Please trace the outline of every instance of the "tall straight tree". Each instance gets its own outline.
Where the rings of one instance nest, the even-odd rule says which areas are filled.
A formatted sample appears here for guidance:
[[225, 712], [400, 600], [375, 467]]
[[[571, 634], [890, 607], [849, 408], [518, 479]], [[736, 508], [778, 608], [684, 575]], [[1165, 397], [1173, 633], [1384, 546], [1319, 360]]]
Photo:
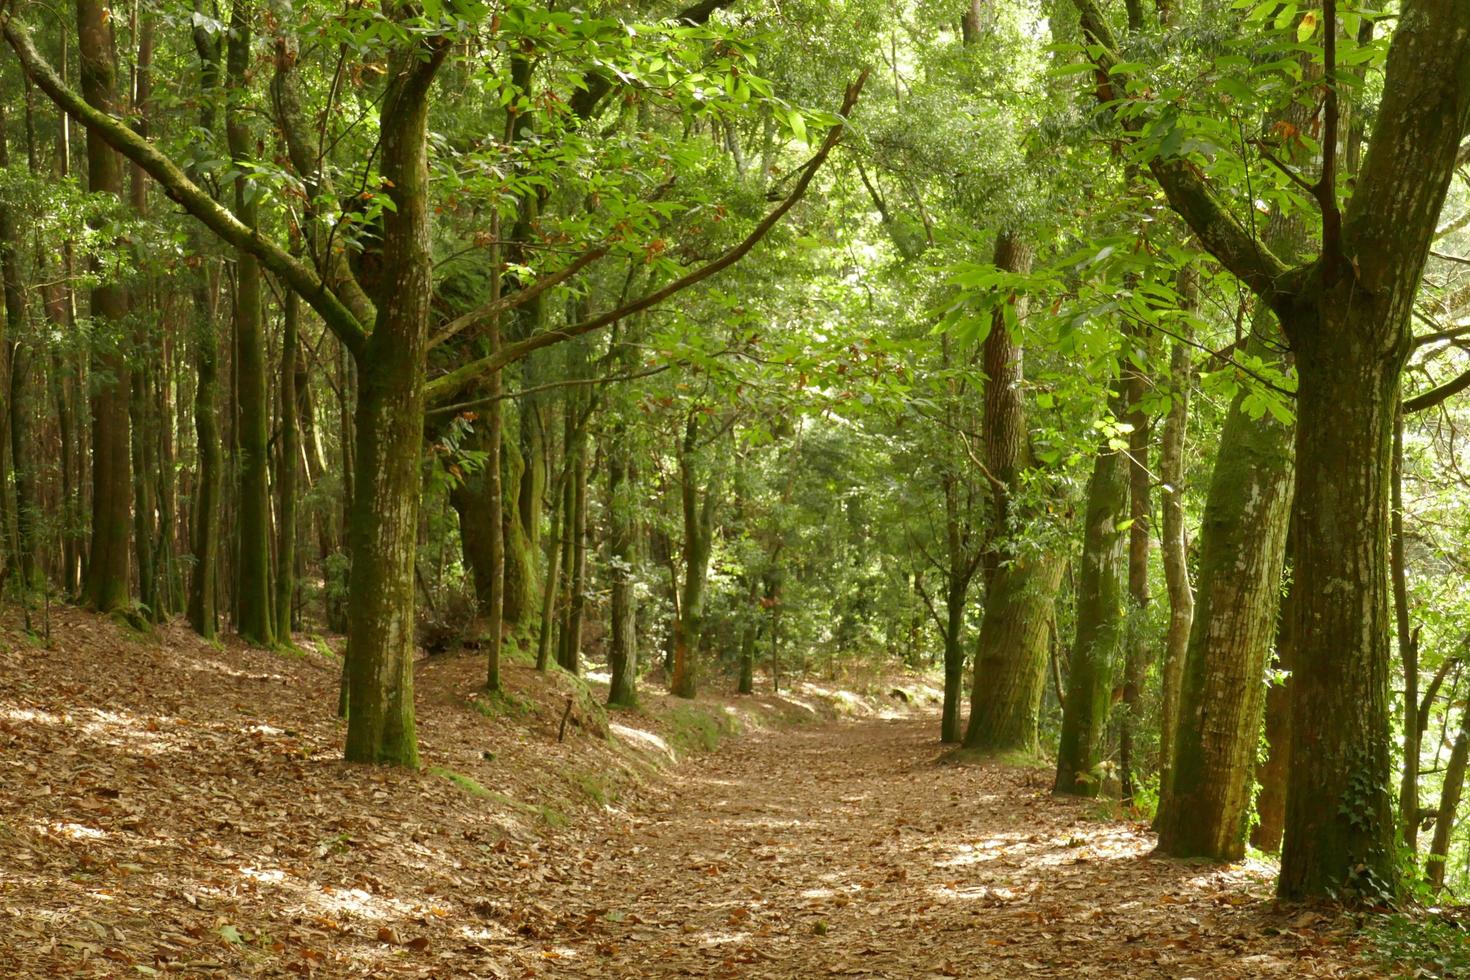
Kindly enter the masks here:
[[[114, 276], [101, 269], [91, 294], [92, 338], [92, 388], [90, 402], [92, 421], [92, 517], [91, 542], [83, 587], [86, 602], [99, 611], [109, 612], [124, 608], [129, 602], [130, 544], [132, 485], [130, 471], [129, 373], [122, 346], [127, 312], [127, 292]], [[113, 116], [120, 111], [112, 12], [104, 0], [76, 0], [81, 92], [88, 106]], [[87, 139], [88, 189], [124, 201], [123, 173], [119, 156], [104, 137], [89, 130]]]
[[[268, 647], [274, 640], [274, 622], [271, 612], [271, 511], [269, 477], [270, 417], [265, 349], [262, 275], [259, 261], [249, 248], [235, 249], [234, 356], [237, 410], [235, 431], [238, 449], [236, 583], [237, 632], [248, 642]], [[253, 229], [258, 225], [259, 192], [243, 166], [256, 156], [255, 137], [251, 127], [248, 80], [255, 13], [253, 0], [234, 0], [226, 52], [225, 128], [229, 151], [239, 173], [234, 182], [234, 212], [242, 224]]]

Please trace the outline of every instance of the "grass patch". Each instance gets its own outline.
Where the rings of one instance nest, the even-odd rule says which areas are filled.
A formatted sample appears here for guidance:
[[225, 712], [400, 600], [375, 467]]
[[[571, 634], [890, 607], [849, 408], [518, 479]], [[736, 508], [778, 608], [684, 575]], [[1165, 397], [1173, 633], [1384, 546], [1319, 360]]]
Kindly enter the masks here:
[[565, 813], [553, 807], [546, 805], [542, 805], [536, 809], [541, 819], [548, 827], [556, 829], [563, 828], [569, 825], [570, 821]]
[[668, 719], [671, 729], [668, 741], [676, 753], [681, 756], [700, 751], [713, 752], [723, 739], [739, 732], [739, 723], [730, 715], [693, 706], [677, 706], [669, 712]]
[[497, 796], [473, 778], [443, 767], [431, 767], [429, 771], [434, 775], [442, 777], [469, 794], [480, 797], [491, 798]]
[[493, 692], [485, 692], [468, 700], [469, 706], [479, 714], [487, 718], [512, 717], [524, 717], [536, 713], [537, 707], [534, 701], [505, 690]]
[[568, 773], [568, 779], [590, 802], [600, 807], [606, 807], [616, 802], [619, 796], [619, 791], [616, 780], [611, 774], [575, 770]]
[[1470, 976], [1470, 934], [1465, 923], [1433, 914], [1410, 915], [1401, 913], [1383, 917], [1367, 930], [1374, 947], [1373, 956], [1396, 976], [1409, 977], [1457, 977]]

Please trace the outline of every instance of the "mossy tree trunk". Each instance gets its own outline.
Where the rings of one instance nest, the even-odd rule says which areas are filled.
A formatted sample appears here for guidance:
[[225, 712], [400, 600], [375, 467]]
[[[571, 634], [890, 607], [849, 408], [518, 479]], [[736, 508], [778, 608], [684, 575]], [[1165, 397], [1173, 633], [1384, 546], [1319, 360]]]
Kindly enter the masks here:
[[[1105, 437], [1098, 450], [1088, 486], [1083, 545], [1076, 595], [1076, 632], [1069, 660], [1068, 684], [1065, 695], [1054, 792], [1067, 795], [1097, 796], [1101, 785], [1099, 767], [1103, 759], [1104, 738], [1113, 697], [1113, 687], [1122, 646], [1126, 599], [1125, 526], [1129, 497], [1128, 467], [1121, 437]], [[1112, 417], [1119, 420], [1124, 407], [1119, 397], [1112, 398]]]
[[350, 710], [346, 748], [347, 761], [418, 766], [413, 697], [414, 613], [414, 562], [417, 538], [424, 409], [423, 381], [433, 283], [428, 192], [427, 137], [428, 93], [447, 48], [442, 37], [409, 45], [391, 60], [381, 116], [381, 172], [395, 208], [384, 213], [382, 263], [385, 274], [377, 297], [377, 321], [362, 350], [357, 397], [354, 490], [348, 530], [352, 563], [349, 588], [348, 649]]
[[1202, 521], [1196, 611], [1184, 668], [1170, 780], [1156, 822], [1161, 852], [1177, 856], [1234, 860], [1242, 856], [1265, 689], [1263, 682], [1275, 630], [1278, 594], [1293, 485], [1292, 427], [1267, 417], [1253, 419], [1243, 410], [1244, 392], [1236, 396], [1226, 419]]

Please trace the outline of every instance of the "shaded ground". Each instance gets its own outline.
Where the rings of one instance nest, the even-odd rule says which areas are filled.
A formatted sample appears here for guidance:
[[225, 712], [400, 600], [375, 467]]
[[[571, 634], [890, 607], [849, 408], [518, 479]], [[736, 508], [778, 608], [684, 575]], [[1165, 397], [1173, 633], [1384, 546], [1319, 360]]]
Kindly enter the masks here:
[[[1266, 868], [1208, 868], [1146, 858], [1152, 840], [1136, 826], [1100, 819], [1096, 804], [1051, 800], [1045, 773], [1012, 767], [942, 765], [928, 717], [795, 725], [803, 706], [770, 698], [741, 703], [747, 723], [766, 717], [786, 721], [672, 766], [669, 750], [715, 740], [727, 707], [656, 702], [651, 712], [613, 717], [614, 740], [568, 681], [511, 668], [512, 701], [474, 707], [482, 664], [470, 655], [422, 663], [418, 675], [425, 773], [384, 772], [339, 763], [335, 662], [208, 645], [172, 629], [163, 644], [125, 639], [110, 622], [64, 611], [53, 651], [0, 631], [0, 976], [122, 977], [139, 975], [520, 977], [527, 976], [969, 977], [1074, 976], [1180, 977], [1365, 976], [1343, 926], [1319, 912], [1273, 909]], [[568, 696], [574, 707], [565, 741], [556, 738]]]

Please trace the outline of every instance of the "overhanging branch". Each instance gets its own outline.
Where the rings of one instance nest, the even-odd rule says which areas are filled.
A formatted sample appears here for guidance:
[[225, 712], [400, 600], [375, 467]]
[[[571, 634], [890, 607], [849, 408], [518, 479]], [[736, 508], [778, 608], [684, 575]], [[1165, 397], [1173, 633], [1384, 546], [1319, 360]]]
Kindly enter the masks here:
[[611, 310], [575, 324], [543, 332], [505, 347], [495, 355], [477, 360], [430, 381], [426, 388], [427, 401], [430, 405], [474, 381], [521, 359], [536, 351], [597, 330], [655, 305], [736, 263], [752, 250], [766, 235], [802, 198], [819, 170], [839, 141], [849, 116], [860, 95], [869, 73], [865, 68], [848, 88], [839, 113], [842, 119], [831, 127], [820, 148], [806, 165], [791, 192], [740, 242], [715, 259], [654, 291]]

